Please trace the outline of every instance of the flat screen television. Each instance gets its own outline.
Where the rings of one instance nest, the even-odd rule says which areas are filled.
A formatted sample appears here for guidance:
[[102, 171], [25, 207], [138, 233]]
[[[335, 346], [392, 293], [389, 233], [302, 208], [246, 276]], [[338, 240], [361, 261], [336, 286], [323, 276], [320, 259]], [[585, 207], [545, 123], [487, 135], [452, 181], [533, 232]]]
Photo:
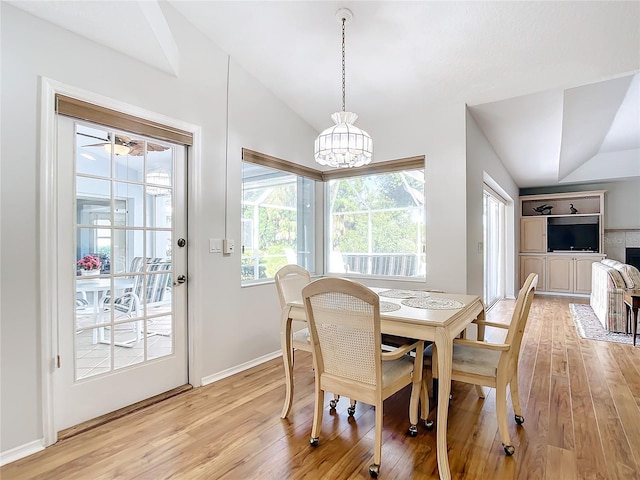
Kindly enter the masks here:
[[547, 228], [548, 251], [568, 251], [573, 250], [598, 252], [599, 242], [599, 229], [598, 224], [579, 224], [557, 225], [549, 224]]

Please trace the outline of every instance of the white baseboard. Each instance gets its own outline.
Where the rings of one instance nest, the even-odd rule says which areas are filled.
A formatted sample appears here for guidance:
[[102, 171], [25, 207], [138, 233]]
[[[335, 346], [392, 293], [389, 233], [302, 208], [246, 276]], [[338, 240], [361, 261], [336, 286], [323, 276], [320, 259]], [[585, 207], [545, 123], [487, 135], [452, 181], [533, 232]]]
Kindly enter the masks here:
[[0, 466], [8, 464], [38, 452], [44, 450], [44, 439], [40, 439], [21, 446], [19, 446], [4, 452], [0, 452]]
[[202, 378], [201, 385], [204, 386], [213, 383], [261, 364], [276, 358], [282, 356], [282, 350], [278, 350], [274, 352], [252, 360], [243, 364], [238, 365], [231, 368], [215, 374], [207, 376]]
[[581, 298], [590, 298], [590, 294], [574, 293], [555, 292], [541, 291], [536, 290], [534, 295], [556, 296], [572, 297]]

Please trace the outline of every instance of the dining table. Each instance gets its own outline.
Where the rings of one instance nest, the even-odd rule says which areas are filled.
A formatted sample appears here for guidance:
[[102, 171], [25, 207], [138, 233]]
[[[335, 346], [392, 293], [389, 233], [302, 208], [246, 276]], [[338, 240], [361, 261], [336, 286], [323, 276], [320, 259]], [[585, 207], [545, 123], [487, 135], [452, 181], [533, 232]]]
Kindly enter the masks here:
[[[380, 301], [381, 333], [433, 342], [438, 352], [437, 373], [438, 381], [436, 439], [437, 462], [440, 479], [447, 480], [451, 478], [447, 449], [447, 427], [452, 369], [453, 340], [463, 334], [474, 320], [485, 320], [484, 304], [479, 296], [473, 295], [375, 287], [371, 289], [379, 295]], [[303, 302], [298, 300], [289, 303], [283, 309], [281, 319], [281, 338], [285, 371], [286, 395], [284, 412], [290, 406], [293, 387], [291, 346], [292, 320], [307, 321]], [[484, 325], [477, 324], [477, 340], [484, 340]]]

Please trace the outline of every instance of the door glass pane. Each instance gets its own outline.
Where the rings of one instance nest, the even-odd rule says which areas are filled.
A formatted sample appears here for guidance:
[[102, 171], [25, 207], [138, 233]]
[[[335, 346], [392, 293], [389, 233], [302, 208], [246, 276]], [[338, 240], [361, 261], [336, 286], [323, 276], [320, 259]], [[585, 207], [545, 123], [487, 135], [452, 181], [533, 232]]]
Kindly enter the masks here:
[[140, 139], [118, 133], [112, 136], [115, 138], [113, 147], [115, 151], [114, 160], [114, 178], [135, 182], [141, 182], [144, 162], [144, 141]]
[[76, 150], [77, 154], [76, 163], [76, 172], [79, 174], [87, 174], [105, 177], [111, 177], [111, 164], [109, 156], [105, 152], [107, 151], [106, 146], [109, 144], [108, 133], [102, 129], [98, 129], [87, 126], [77, 125]]
[[102, 344], [98, 344], [97, 341], [101, 329], [97, 328], [78, 330], [76, 334], [76, 379], [86, 378], [110, 371], [111, 359], [111, 350], [109, 345]]
[[115, 132], [76, 125], [76, 242], [75, 355], [77, 380], [130, 367], [148, 360], [173, 353], [174, 322], [172, 295], [173, 268], [171, 255], [173, 198], [172, 177], [175, 150], [171, 147], [122, 132]]
[[114, 229], [113, 234], [113, 259], [112, 263], [114, 273], [123, 273], [141, 271], [144, 245], [143, 244], [143, 230]]
[[127, 206], [126, 210], [119, 215], [114, 224], [118, 226], [143, 227], [144, 223], [143, 185], [130, 183], [114, 182], [114, 195], [120, 202], [124, 202]]

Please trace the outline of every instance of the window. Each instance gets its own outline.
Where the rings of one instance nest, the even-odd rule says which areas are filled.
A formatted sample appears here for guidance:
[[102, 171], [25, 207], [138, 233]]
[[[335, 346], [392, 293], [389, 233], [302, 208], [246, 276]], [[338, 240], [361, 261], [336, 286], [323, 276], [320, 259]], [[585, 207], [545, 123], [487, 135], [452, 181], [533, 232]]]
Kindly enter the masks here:
[[424, 198], [424, 159], [422, 158], [421, 168], [417, 168], [369, 174], [354, 174], [349, 171], [349, 176], [340, 173], [343, 178], [329, 179], [326, 186], [327, 212], [327, 235], [328, 271], [332, 273], [351, 273], [380, 276], [426, 277], [426, 236]]
[[315, 271], [314, 262], [314, 209], [315, 201], [314, 196], [315, 180], [286, 170], [286, 162], [280, 160], [277, 166], [282, 168], [254, 163], [246, 160], [265, 159], [263, 155], [250, 156], [245, 150], [242, 172], [242, 258], [241, 263], [243, 283], [264, 279], [273, 278], [279, 268], [289, 263], [299, 264], [311, 272]]

